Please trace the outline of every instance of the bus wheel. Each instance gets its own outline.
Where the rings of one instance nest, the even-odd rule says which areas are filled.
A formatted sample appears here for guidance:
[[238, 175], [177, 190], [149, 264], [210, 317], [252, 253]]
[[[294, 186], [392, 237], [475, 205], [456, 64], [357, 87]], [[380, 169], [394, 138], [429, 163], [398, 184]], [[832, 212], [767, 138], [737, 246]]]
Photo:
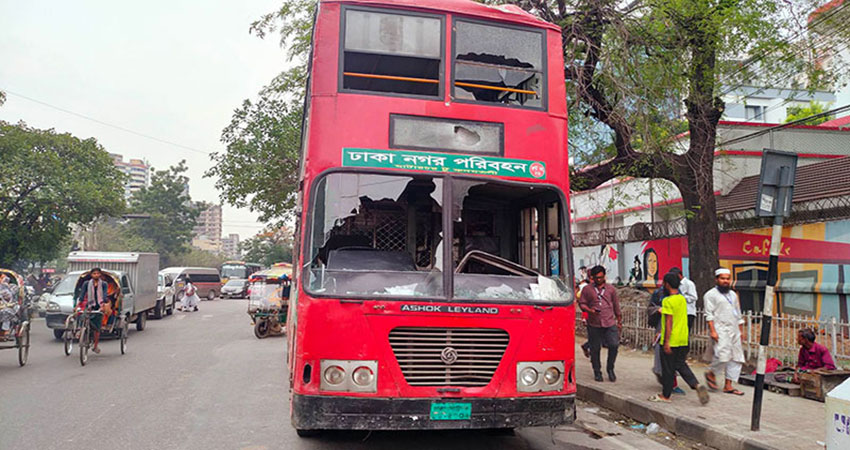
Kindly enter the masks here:
[[304, 438], [314, 437], [319, 435], [320, 433], [321, 435], [321, 430], [310, 430], [296, 429], [296, 432], [299, 437]]
[[268, 319], [257, 319], [255, 323], [254, 331], [255, 335], [258, 339], [262, 339], [268, 337], [271, 329], [270, 324]]

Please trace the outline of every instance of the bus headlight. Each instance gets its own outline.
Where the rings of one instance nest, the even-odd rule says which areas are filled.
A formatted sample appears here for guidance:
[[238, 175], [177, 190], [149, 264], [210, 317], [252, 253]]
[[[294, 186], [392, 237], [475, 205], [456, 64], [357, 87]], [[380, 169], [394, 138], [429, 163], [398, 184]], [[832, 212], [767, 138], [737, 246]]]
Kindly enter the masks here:
[[548, 385], [552, 385], [556, 383], [560, 380], [561, 376], [561, 372], [555, 367], [548, 367], [544, 373], [544, 380]]
[[352, 378], [355, 384], [359, 386], [367, 386], [371, 383], [373, 378], [373, 374], [372, 370], [365, 366], [361, 366], [356, 369], [353, 373]]
[[520, 380], [523, 385], [528, 386], [532, 386], [536, 384], [538, 380], [538, 371], [531, 367], [526, 367], [521, 371], [520, 376]]
[[351, 360], [320, 360], [321, 377], [320, 390], [340, 392], [350, 392], [373, 393], [377, 392], [378, 365], [377, 361]]
[[324, 380], [328, 383], [332, 385], [339, 385], [344, 381], [345, 377], [345, 372], [341, 367], [337, 366], [331, 366], [324, 370]]
[[564, 361], [544, 361], [540, 362], [521, 362], [517, 363], [517, 392], [542, 392], [559, 391], [563, 389], [564, 383]]

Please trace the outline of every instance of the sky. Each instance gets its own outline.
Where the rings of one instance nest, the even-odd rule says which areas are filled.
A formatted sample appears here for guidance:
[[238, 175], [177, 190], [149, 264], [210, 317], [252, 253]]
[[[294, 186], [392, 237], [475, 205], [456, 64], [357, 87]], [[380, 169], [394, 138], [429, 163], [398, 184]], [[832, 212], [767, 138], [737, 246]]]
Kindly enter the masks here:
[[[207, 153], [225, 149], [219, 140], [221, 131], [229, 122], [233, 111], [246, 98], [253, 98], [262, 87], [286, 67], [287, 58], [275, 34], [263, 40], [247, 32], [251, 22], [280, 5], [279, 0], [152, 0], [145, 2], [78, 0], [0, 0], [0, 89], [7, 93], [7, 101], [0, 109], [0, 120], [70, 133], [81, 138], [94, 137], [109, 152], [148, 160], [154, 168], [164, 169], [185, 159], [189, 168], [190, 194], [193, 200], [219, 201], [214, 179], [203, 178], [203, 173], [213, 165]], [[238, 233], [242, 239], [248, 238], [264, 227], [253, 212], [223, 205], [223, 234]], [[86, 116], [139, 134], [135, 134], [77, 116]]]

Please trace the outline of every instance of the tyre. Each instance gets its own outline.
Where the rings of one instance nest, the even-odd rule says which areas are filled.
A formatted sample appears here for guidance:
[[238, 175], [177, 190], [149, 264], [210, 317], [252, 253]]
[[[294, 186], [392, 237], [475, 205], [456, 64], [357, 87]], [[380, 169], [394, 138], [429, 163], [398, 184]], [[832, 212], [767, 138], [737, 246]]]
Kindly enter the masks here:
[[163, 318], [165, 310], [165, 300], [163, 299], [157, 301], [153, 314], [153, 318], [158, 320]]
[[136, 327], [137, 331], [142, 331], [145, 329], [147, 316], [147, 312], [146, 311], [139, 314], [136, 321]]
[[88, 326], [84, 326], [81, 330], [79, 341], [79, 353], [81, 366], [85, 366], [87, 362], [89, 342], [89, 330]]
[[66, 330], [64, 333], [64, 352], [67, 357], [72, 353], [73, 347], [73, 334], [74, 334], [72, 330]]
[[258, 339], [262, 339], [268, 337], [271, 327], [268, 319], [257, 318], [255, 321], [255, 325], [254, 330], [255, 335]]
[[314, 437], [319, 435], [320, 433], [321, 435], [321, 430], [310, 430], [296, 429], [296, 433], [299, 437], [304, 438]]
[[214, 290], [210, 290], [207, 297], [207, 300], [212, 301], [216, 299], [216, 293]]
[[53, 332], [54, 336], [56, 340], [63, 340], [65, 334], [65, 330], [58, 329], [54, 329]]
[[19, 365], [23, 367], [27, 363], [30, 344], [30, 323], [25, 321], [22, 331], [21, 336], [17, 339], [18, 349], [18, 353]]
[[129, 327], [128, 323], [125, 320], [120, 330], [120, 351], [122, 355], [126, 354], [127, 348], [127, 341], [128, 337]]
[[172, 298], [171, 306], [166, 309], [166, 315], [172, 315], [174, 311], [176, 305], [176, 301], [173, 299]]

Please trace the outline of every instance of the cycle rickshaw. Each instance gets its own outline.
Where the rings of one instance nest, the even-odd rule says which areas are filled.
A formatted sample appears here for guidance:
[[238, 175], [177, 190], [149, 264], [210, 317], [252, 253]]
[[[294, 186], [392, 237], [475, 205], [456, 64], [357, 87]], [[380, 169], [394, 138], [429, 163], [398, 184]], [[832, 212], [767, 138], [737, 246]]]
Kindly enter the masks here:
[[255, 336], [260, 339], [275, 335], [281, 335], [285, 333], [285, 326], [288, 309], [288, 300], [291, 287], [290, 285], [291, 265], [283, 263], [276, 264], [270, 269], [254, 273], [249, 280], [248, 313], [252, 320]]
[[28, 297], [25, 291], [24, 279], [14, 271], [0, 268], [0, 279], [5, 279], [5, 285], [0, 287], [0, 327], [8, 327], [4, 336], [0, 340], [0, 349], [17, 349], [19, 366], [23, 366], [27, 363], [30, 344], [30, 306]]
[[121, 314], [123, 297], [119, 279], [115, 274], [102, 270], [102, 278], [107, 284], [107, 295], [112, 307], [112, 312], [108, 317], [104, 317], [104, 312], [100, 310], [91, 310], [91, 303], [84, 308], [77, 307], [78, 301], [83, 298], [83, 287], [85, 282], [91, 278], [91, 271], [87, 271], [80, 276], [76, 284], [74, 298], [75, 310], [66, 320], [63, 338], [65, 356], [71, 355], [73, 349], [73, 341], [78, 341], [80, 365], [85, 366], [88, 360], [88, 353], [93, 345], [93, 338], [92, 321], [96, 320], [101, 322], [101, 338], [112, 335], [118, 338], [120, 342], [120, 351], [122, 355], [126, 353], [129, 324], [125, 316]]

